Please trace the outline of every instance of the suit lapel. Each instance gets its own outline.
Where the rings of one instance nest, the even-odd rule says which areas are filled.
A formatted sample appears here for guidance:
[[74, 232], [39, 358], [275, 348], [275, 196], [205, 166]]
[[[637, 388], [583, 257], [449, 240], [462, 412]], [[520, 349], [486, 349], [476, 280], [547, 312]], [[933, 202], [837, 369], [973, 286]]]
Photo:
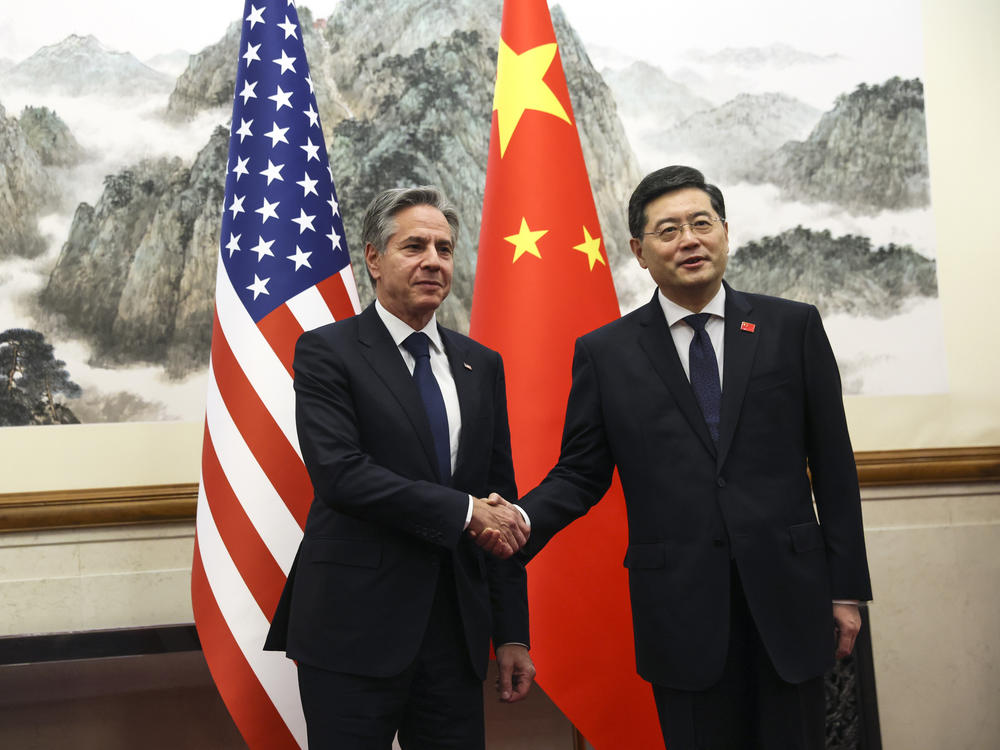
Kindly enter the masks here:
[[679, 408], [707, 449], [714, 455], [716, 449], [689, 381], [683, 369], [660, 303], [655, 293], [653, 299], [642, 310], [639, 316], [640, 329], [639, 336], [639, 344], [649, 358], [654, 369], [667, 386]]
[[396, 345], [372, 304], [359, 315], [359, 342], [362, 355], [399, 403], [404, 413], [416, 432], [428, 461], [430, 476], [437, 476], [437, 461], [430, 427], [419, 392]]
[[481, 373], [474, 372], [463, 341], [451, 331], [439, 325], [438, 327], [447, 354], [459, 401], [462, 428], [460, 437], [453, 477], [459, 476], [470, 450], [470, 445], [475, 439], [474, 432], [463, 427], [475, 423], [473, 412]]
[[726, 283], [726, 301], [724, 339], [723, 388], [720, 419], [720, 434], [718, 464], [722, 467], [732, 442], [749, 379], [758, 340], [758, 335], [750, 301], [742, 294], [734, 290]]

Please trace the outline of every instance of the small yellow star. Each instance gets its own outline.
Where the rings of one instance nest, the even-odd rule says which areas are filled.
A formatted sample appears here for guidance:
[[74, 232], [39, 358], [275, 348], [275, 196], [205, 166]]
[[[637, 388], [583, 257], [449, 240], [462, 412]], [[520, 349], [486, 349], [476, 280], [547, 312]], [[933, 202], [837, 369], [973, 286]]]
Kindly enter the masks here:
[[590, 270], [593, 270], [595, 262], [606, 263], [600, 252], [601, 237], [593, 238], [590, 234], [587, 228], [583, 226], [584, 241], [580, 244], [572, 248], [585, 254], [589, 261]]
[[501, 159], [524, 112], [529, 109], [551, 114], [569, 123], [569, 118], [563, 106], [543, 79], [552, 63], [557, 51], [557, 43], [543, 44], [517, 55], [501, 38], [498, 56], [497, 75], [493, 108], [498, 114], [498, 125]]
[[504, 239], [515, 246], [513, 261], [511, 262], [516, 262], [523, 254], [527, 253], [542, 258], [537, 246], [537, 242], [543, 235], [547, 234], [548, 230], [540, 230], [534, 231], [530, 230], [524, 217], [522, 217], [519, 233], [515, 235], [506, 236]]

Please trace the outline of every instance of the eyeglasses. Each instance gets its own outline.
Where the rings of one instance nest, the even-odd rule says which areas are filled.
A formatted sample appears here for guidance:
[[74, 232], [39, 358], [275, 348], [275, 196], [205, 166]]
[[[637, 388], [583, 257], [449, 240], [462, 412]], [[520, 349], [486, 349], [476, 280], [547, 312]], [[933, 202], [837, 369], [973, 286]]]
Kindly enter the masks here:
[[650, 232], [643, 232], [641, 236], [656, 235], [662, 243], [668, 244], [677, 240], [682, 234], [684, 227], [689, 227], [694, 234], [701, 235], [707, 235], [712, 231], [716, 222], [725, 221], [721, 218], [700, 217], [691, 222], [679, 225], [673, 224], [666, 224], [656, 231]]

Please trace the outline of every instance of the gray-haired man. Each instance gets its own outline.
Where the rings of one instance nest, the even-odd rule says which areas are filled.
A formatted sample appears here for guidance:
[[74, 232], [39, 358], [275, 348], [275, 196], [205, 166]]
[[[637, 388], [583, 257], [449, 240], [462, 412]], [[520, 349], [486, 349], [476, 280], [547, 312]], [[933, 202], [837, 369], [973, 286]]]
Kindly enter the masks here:
[[374, 198], [362, 222], [366, 264], [375, 287], [376, 301], [355, 317], [305, 333], [297, 343], [294, 364], [298, 436], [315, 495], [297, 558], [273, 622], [267, 645], [297, 660], [310, 747], [343, 750], [388, 750], [397, 731], [402, 747], [465, 750], [484, 747], [482, 688], [492, 639], [499, 663], [501, 700], [518, 701], [529, 689], [535, 672], [529, 654], [525, 568], [510, 555], [525, 543], [529, 529], [521, 513], [498, 497], [516, 498], [502, 362], [499, 354], [437, 324], [434, 312], [449, 293], [459, 218], [436, 187], [387, 190]]

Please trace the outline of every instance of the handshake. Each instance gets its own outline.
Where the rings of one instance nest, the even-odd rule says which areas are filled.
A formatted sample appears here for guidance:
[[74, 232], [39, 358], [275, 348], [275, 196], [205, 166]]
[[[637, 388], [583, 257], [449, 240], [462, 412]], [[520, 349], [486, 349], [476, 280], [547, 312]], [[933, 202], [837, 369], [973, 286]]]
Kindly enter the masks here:
[[496, 493], [491, 493], [488, 498], [474, 498], [472, 516], [468, 529], [469, 534], [482, 549], [502, 559], [509, 558], [526, 543], [530, 533], [530, 527], [521, 511]]

